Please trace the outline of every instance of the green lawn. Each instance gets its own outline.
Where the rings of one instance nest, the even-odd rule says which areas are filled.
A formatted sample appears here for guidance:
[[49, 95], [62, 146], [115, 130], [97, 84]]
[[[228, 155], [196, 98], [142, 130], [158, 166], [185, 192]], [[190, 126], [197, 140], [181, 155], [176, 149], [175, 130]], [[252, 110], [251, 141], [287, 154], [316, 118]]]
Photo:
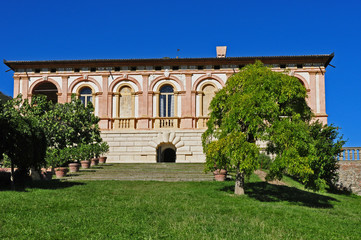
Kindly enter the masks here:
[[233, 182], [167, 182], [145, 181], [67, 181], [35, 182], [23, 191], [0, 191], [0, 239], [361, 239], [361, 197], [330, 194], [319, 194], [285, 186], [278, 186], [260, 182], [257, 177], [253, 176], [247, 186], [246, 196], [233, 196]]

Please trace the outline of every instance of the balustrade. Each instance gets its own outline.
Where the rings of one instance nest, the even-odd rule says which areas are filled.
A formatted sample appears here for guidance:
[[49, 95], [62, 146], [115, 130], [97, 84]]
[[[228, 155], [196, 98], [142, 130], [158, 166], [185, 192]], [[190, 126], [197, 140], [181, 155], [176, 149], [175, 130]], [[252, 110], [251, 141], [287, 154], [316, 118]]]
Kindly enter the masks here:
[[153, 119], [153, 127], [156, 128], [178, 128], [179, 126], [179, 118], [175, 117], [167, 117], [165, 118], [157, 118]]
[[207, 123], [209, 119], [209, 117], [198, 117], [197, 124], [197, 128], [201, 129], [203, 128], [207, 128]]
[[115, 118], [113, 124], [113, 129], [135, 129], [135, 119], [133, 118]]
[[343, 161], [360, 161], [361, 159], [361, 147], [344, 147], [342, 150], [342, 151], [338, 157], [338, 160]]

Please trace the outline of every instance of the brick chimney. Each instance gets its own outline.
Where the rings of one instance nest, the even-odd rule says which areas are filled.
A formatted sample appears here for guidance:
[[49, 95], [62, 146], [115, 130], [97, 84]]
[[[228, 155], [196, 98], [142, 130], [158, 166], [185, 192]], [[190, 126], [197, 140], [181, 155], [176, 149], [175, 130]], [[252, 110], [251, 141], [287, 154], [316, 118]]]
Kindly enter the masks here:
[[227, 46], [217, 46], [216, 48], [217, 54], [217, 58], [225, 58], [226, 56], [226, 54]]

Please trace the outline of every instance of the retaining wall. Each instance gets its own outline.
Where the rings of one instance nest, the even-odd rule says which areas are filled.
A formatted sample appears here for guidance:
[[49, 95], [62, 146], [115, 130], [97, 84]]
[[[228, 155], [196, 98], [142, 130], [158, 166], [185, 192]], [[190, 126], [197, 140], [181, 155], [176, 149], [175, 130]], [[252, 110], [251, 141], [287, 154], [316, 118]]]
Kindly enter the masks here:
[[340, 168], [339, 169], [339, 180], [338, 185], [343, 188], [350, 190], [354, 193], [358, 195], [361, 195], [361, 163], [360, 159], [355, 161], [339, 161]]

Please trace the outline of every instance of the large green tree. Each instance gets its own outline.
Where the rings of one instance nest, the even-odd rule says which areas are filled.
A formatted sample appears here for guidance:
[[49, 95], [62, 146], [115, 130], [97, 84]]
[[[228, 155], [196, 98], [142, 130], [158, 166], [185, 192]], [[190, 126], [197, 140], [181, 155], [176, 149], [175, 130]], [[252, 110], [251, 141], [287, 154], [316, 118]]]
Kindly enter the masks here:
[[211, 114], [207, 124], [208, 128], [202, 136], [203, 147], [206, 155], [206, 170], [212, 170], [216, 168], [235, 169], [236, 173], [235, 194], [244, 194], [244, 179], [260, 166], [257, 160], [260, 150], [256, 141], [263, 141], [267, 143], [266, 152], [276, 154], [267, 179], [281, 178], [284, 173], [296, 176], [309, 188], [316, 190], [333, 181], [337, 176], [336, 172], [337, 168], [335, 157], [341, 150], [343, 142], [338, 138], [336, 128], [312, 121], [312, 113], [306, 102], [307, 93], [305, 88], [298, 79], [287, 74], [272, 71], [257, 60], [256, 63], [245, 67], [228, 79], [225, 87], [218, 92], [210, 104]]

